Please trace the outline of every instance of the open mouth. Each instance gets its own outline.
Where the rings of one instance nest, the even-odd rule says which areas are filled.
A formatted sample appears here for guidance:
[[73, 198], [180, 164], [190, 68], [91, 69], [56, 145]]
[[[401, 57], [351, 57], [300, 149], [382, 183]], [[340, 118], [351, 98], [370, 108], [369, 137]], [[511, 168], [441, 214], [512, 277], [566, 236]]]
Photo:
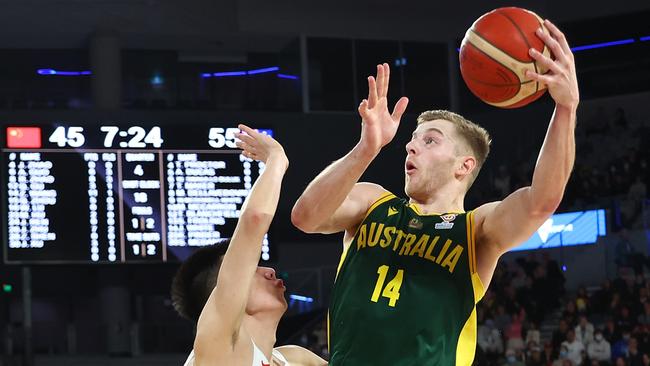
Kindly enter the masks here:
[[410, 174], [414, 172], [418, 168], [412, 162], [408, 161], [407, 161], [405, 165], [405, 169], [407, 174]]
[[281, 288], [285, 288], [285, 287], [284, 283], [282, 279], [277, 279], [276, 281], [275, 279], [275, 284], [273, 284], [277, 287]]

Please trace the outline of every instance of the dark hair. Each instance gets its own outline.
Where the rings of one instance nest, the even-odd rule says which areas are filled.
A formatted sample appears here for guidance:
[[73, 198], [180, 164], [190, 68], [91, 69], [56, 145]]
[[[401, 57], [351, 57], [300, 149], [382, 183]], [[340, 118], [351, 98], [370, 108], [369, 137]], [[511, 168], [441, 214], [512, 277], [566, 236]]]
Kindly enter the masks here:
[[217, 277], [221, 263], [229, 244], [230, 239], [223, 239], [213, 245], [202, 248], [196, 251], [183, 262], [177, 271], [172, 281], [171, 292], [172, 303], [176, 311], [185, 318], [197, 322], [201, 312], [211, 293], [216, 283]]

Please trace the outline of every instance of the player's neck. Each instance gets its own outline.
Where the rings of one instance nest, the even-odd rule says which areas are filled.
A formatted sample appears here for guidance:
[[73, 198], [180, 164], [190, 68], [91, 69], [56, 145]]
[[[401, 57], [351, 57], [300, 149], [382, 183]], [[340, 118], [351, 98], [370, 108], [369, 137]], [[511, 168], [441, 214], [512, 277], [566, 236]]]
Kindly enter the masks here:
[[420, 211], [424, 214], [440, 213], [459, 212], [464, 212], [464, 194], [451, 194], [441, 191], [437, 191], [427, 196], [417, 197], [410, 197], [409, 202], [417, 205]]
[[244, 316], [243, 325], [251, 336], [255, 344], [264, 354], [268, 360], [271, 360], [272, 351], [276, 341], [276, 333], [279, 322], [282, 316], [282, 312], [272, 311], [265, 311], [251, 315], [247, 314]]

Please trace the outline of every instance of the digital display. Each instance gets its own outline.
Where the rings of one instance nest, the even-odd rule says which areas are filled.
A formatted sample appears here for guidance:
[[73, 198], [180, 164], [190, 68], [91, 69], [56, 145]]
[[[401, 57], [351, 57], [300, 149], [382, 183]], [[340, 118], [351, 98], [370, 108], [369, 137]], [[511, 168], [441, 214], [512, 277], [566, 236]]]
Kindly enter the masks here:
[[555, 214], [546, 221], [529, 240], [510, 251], [531, 250], [564, 246], [570, 246], [592, 244], [596, 242], [599, 236], [606, 236], [606, 217], [604, 208], [596, 210], [592, 210]]
[[[180, 261], [195, 249], [232, 236], [243, 203], [255, 180], [264, 169], [264, 164], [244, 157], [234, 143], [237, 127], [183, 124], [166, 126], [125, 124], [85, 125], [45, 124], [41, 125], [3, 125], [2, 159], [4, 259], [5, 263], [131, 263]], [[268, 234], [264, 239], [262, 260], [270, 260]], [[272, 134], [271, 129], [261, 131]]]

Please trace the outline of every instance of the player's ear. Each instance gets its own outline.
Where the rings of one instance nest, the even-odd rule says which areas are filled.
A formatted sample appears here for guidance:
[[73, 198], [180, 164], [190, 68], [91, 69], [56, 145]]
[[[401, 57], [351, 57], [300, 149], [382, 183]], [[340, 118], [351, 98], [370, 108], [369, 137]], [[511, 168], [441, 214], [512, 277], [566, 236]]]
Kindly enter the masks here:
[[476, 167], [477, 163], [476, 159], [472, 156], [463, 156], [461, 162], [456, 172], [456, 174], [459, 178], [471, 175]]

